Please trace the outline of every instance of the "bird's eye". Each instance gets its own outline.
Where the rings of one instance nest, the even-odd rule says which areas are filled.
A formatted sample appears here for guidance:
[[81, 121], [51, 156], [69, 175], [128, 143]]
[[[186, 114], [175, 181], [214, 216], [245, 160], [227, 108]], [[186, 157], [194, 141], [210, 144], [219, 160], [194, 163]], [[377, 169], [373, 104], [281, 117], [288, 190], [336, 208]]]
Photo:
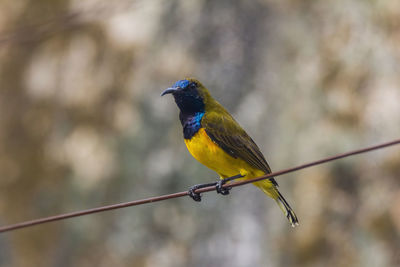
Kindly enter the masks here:
[[197, 84], [194, 82], [193, 81], [190, 85], [190, 89], [196, 89], [197, 88]]

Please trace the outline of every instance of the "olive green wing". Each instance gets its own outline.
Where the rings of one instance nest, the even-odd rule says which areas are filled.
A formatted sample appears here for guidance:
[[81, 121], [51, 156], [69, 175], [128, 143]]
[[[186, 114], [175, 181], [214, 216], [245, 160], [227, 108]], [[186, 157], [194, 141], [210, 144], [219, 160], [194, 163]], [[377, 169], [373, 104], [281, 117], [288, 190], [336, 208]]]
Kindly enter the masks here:
[[[271, 173], [271, 170], [261, 151], [252, 139], [233, 118], [229, 113], [224, 110], [219, 112], [208, 112], [203, 118], [201, 123], [207, 134], [211, 139], [215, 143], [231, 156], [235, 158], [240, 158], [252, 166], [265, 172], [266, 173]], [[272, 177], [270, 180], [277, 186], [276, 182]]]

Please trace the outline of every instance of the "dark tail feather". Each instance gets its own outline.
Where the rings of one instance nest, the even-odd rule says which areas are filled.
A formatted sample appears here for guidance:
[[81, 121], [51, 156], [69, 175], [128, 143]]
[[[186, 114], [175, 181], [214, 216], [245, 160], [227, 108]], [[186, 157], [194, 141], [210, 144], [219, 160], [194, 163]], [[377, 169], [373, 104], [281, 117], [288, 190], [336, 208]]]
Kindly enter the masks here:
[[293, 228], [294, 227], [298, 225], [299, 225], [297, 217], [294, 211], [293, 210], [282, 195], [278, 190], [274, 184], [271, 184], [271, 181], [266, 180], [258, 182], [257, 182], [253, 184], [260, 188], [263, 192], [276, 201], [278, 205], [289, 221]]
[[280, 192], [277, 189], [278, 193], [278, 197], [276, 200], [277, 203], [289, 221], [292, 227], [298, 226], [299, 225], [297, 216], [296, 215], [292, 208], [290, 206]]

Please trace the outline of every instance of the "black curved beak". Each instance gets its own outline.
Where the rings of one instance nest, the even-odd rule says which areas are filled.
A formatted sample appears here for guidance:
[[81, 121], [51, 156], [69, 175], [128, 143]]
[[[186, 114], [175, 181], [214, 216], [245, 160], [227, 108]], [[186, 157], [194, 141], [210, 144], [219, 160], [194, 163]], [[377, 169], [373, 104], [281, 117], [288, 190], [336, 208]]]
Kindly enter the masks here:
[[179, 89], [179, 87], [175, 88], [168, 88], [161, 93], [161, 96], [165, 96], [164, 95], [173, 93]]

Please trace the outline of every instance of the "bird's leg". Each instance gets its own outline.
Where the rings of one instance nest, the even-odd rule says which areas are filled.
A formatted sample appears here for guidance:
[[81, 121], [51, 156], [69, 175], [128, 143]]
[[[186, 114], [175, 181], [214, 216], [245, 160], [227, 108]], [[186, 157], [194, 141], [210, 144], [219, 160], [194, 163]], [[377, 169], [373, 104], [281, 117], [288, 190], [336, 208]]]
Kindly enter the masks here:
[[239, 174], [234, 176], [222, 179], [217, 182], [216, 183], [216, 189], [217, 193], [219, 193], [223, 195], [227, 195], [231, 192], [228, 192], [233, 188], [231, 187], [223, 187], [224, 184], [233, 180], [243, 177], [241, 174]]
[[198, 189], [199, 189], [211, 186], [215, 186], [216, 184], [216, 182], [214, 182], [212, 183], [198, 184], [190, 187], [188, 191], [189, 196], [194, 200], [194, 201], [199, 202], [201, 201], [201, 197], [200, 193], [198, 193], [194, 192]]
[[211, 186], [215, 186], [216, 188], [217, 193], [219, 193], [223, 195], [225, 195], [229, 194], [229, 189], [230, 191], [231, 187], [223, 187], [224, 184], [230, 181], [243, 177], [243, 176], [239, 174], [234, 176], [222, 179], [216, 182], [202, 184], [198, 184], [190, 187], [188, 191], [188, 194], [194, 201], [199, 202], [201, 201], [201, 197], [200, 193], [198, 193], [194, 192], [198, 189], [199, 189]]

